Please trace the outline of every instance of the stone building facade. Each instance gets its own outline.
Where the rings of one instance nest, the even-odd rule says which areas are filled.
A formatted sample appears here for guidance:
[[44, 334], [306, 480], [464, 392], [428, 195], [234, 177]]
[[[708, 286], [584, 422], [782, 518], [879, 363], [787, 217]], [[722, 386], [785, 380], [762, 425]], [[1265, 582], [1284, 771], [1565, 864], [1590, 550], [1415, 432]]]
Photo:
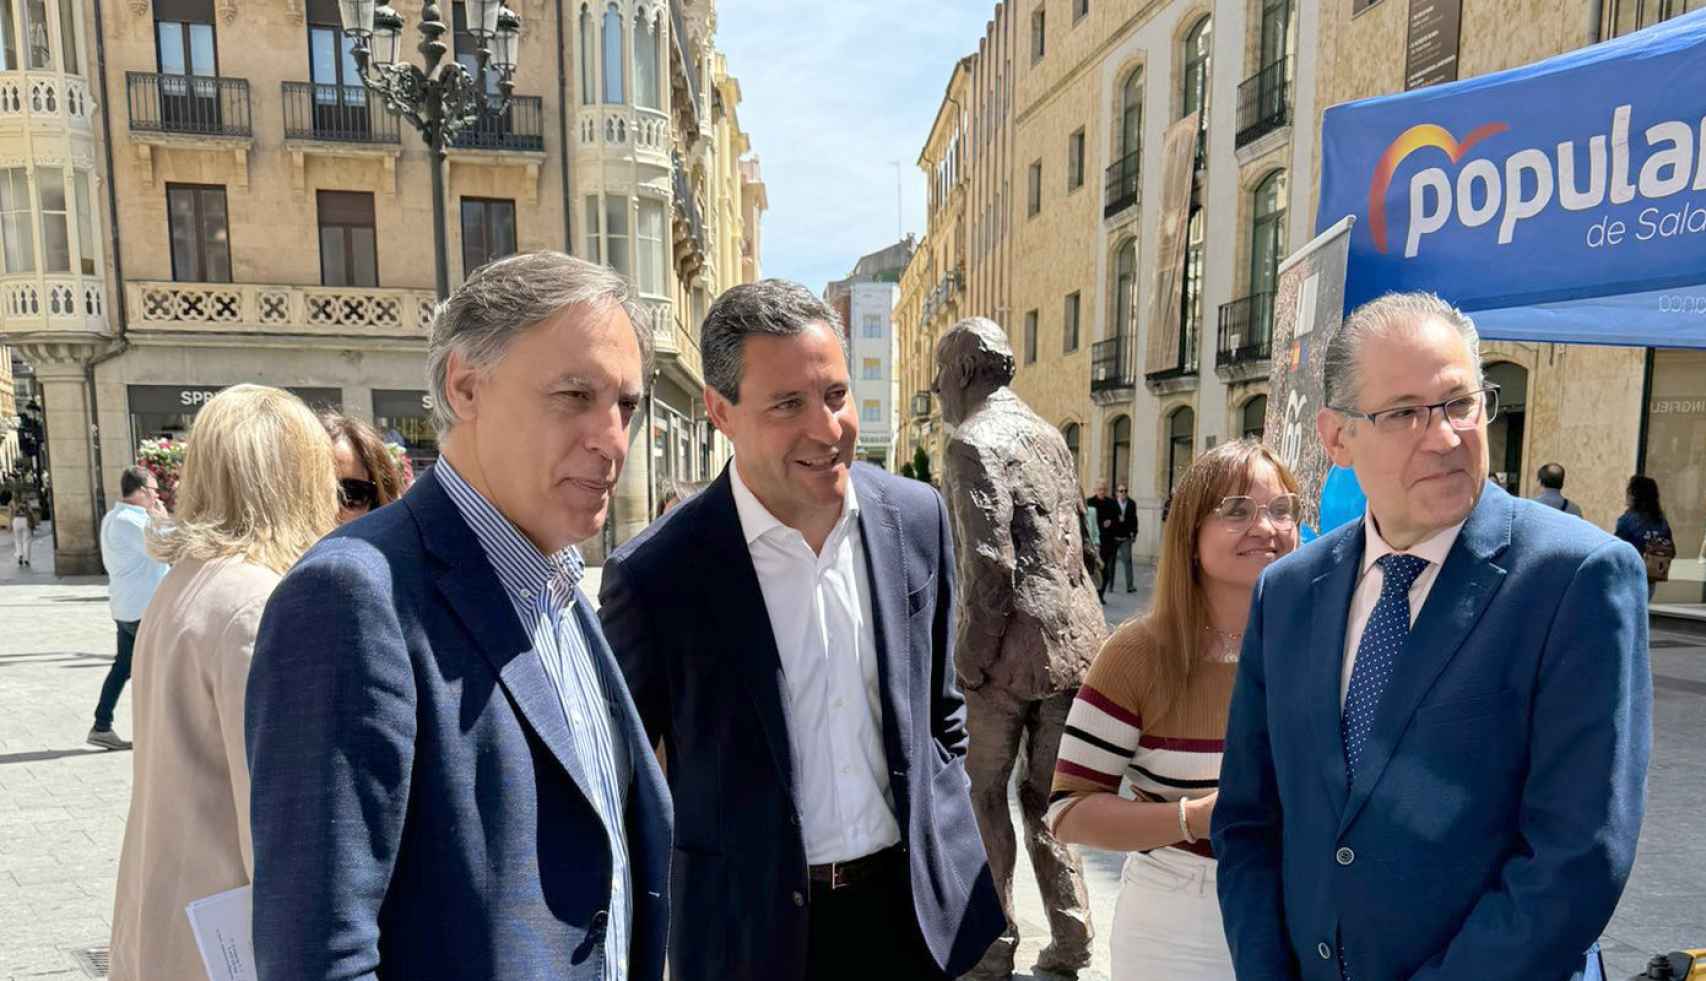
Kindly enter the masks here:
[[[1015, 388], [1067, 437], [1085, 484], [1127, 482], [1140, 510], [1139, 554], [1154, 556], [1159, 542], [1159, 510], [1191, 458], [1221, 441], [1262, 433], [1267, 402], [1273, 286], [1279, 260], [1310, 239], [1317, 226], [1321, 113], [1335, 103], [1402, 90], [1410, 7], [1408, 0], [1012, 0], [998, 4], [977, 52], [958, 63], [920, 161], [931, 176], [944, 158], [946, 124], [966, 101], [958, 79], [1006, 76], [1010, 96], [972, 100], [969, 146], [1001, 148], [964, 168], [971, 199], [1000, 201], [991, 221], [971, 224], [972, 293], [953, 313], [990, 316], [1006, 328], [1019, 363]], [[1505, 408], [1490, 433], [1493, 476], [1524, 495], [1534, 494], [1537, 466], [1555, 460], [1569, 469], [1566, 491], [1593, 522], [1609, 528], [1623, 508], [1623, 483], [1640, 470], [1658, 478], [1685, 556], [1706, 536], [1706, 355], [1694, 352], [1540, 344], [1487, 344], [1486, 370], [1503, 388]], [[1459, 77], [1510, 68], [1635, 30], [1706, 4], [1617, 0], [1586, 6], [1559, 0], [1462, 0]], [[901, 375], [909, 392], [928, 378], [935, 258], [957, 239], [963, 220], [951, 191], [939, 207], [933, 198], [926, 240], [901, 286]], [[1187, 168], [1167, 163], [1168, 134], [1195, 113], [1200, 136]], [[1703, 562], [1683, 565], [1659, 599], [1700, 597]], [[1160, 270], [1176, 268], [1169, 231], [1177, 230], [1185, 260], [1177, 289]], [[912, 434], [940, 426], [922, 402]], [[1005, 52], [994, 65], [983, 58], [990, 49]]]
[[[425, 337], [436, 299], [429, 150], [414, 130], [362, 89], [333, 0], [24, 0], [0, 6], [13, 19], [3, 37], [32, 39], [6, 52], [0, 79], [0, 159], [5, 265], [0, 268], [0, 333], [32, 365], [45, 403], [60, 572], [98, 571], [94, 529], [140, 439], [184, 433], [207, 396], [230, 383], [259, 382], [294, 389], [312, 404], [372, 420], [423, 464], [437, 456], [424, 369]], [[651, 491], [676, 459], [708, 467], [708, 427], [695, 428], [697, 302], [740, 273], [756, 173], [743, 177], [738, 159], [749, 149], [721, 84], [733, 85], [714, 48], [711, 0], [608, 0], [602, 4], [513, 0], [524, 24], [510, 108], [457, 136], [445, 164], [446, 249], [452, 286], [483, 262], [518, 251], [556, 248], [605, 262], [636, 279], [660, 355], [656, 402], [680, 409], [688, 450], [655, 441], [656, 412], [637, 431], [611, 525], [617, 539], [644, 525]], [[459, 2], [437, 4], [453, 59], [478, 61]], [[403, 0], [404, 52], [412, 58], [423, 3]]]

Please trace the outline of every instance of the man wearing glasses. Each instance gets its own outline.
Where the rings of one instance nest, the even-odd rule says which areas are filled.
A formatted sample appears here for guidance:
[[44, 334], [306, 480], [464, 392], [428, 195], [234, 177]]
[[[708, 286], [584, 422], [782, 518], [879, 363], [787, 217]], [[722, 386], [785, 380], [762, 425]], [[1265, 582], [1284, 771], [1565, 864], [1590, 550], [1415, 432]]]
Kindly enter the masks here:
[[1327, 345], [1318, 432], [1333, 464], [1353, 470], [1368, 499], [1367, 514], [1270, 567], [1258, 584], [1244, 641], [1212, 831], [1227, 936], [1241, 981], [1596, 977], [1597, 940], [1620, 898], [1635, 855], [1651, 739], [1651, 693], [1643, 564], [1634, 549], [1588, 524], [1488, 484], [1487, 426], [1498, 410], [1497, 389], [1483, 380], [1476, 328], [1466, 316], [1432, 294], [1389, 294], [1356, 310]]

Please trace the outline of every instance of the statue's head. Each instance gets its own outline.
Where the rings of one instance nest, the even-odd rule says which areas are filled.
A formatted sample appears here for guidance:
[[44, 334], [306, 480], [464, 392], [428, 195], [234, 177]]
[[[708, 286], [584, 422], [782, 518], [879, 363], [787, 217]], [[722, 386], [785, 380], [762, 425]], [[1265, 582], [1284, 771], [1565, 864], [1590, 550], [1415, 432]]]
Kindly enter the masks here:
[[936, 376], [933, 388], [940, 398], [944, 420], [950, 425], [957, 425], [973, 412], [991, 393], [1009, 384], [1014, 376], [1014, 355], [1005, 333], [1000, 326], [988, 318], [970, 317], [958, 322], [943, 335], [936, 348]]

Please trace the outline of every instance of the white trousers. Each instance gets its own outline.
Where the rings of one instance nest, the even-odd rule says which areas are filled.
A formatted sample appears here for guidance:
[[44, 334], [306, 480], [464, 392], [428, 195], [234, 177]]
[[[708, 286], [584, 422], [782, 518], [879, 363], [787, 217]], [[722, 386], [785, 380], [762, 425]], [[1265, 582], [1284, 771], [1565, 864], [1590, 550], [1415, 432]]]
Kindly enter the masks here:
[[14, 542], [14, 561], [31, 562], [31, 536], [27, 517], [19, 516], [12, 520], [12, 530]]
[[1234, 981], [1235, 974], [1223, 927], [1217, 892], [1216, 862], [1175, 848], [1162, 848], [1150, 853], [1131, 853], [1124, 864], [1111, 934], [1111, 981]]

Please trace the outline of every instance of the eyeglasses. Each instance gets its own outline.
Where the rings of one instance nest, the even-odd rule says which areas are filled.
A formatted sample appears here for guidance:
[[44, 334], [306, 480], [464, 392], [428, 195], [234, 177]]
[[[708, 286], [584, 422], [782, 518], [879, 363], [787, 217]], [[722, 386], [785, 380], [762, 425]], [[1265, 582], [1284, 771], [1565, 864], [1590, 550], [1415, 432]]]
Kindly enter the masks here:
[[338, 495], [340, 506], [344, 508], [370, 510], [378, 504], [378, 488], [374, 482], [355, 478], [341, 478], [339, 482]]
[[1241, 529], [1253, 524], [1259, 514], [1265, 513], [1275, 527], [1289, 527], [1296, 521], [1300, 506], [1300, 498], [1294, 494], [1282, 494], [1273, 498], [1265, 505], [1258, 504], [1250, 497], [1241, 495], [1224, 497], [1212, 512], [1230, 526]]
[[1427, 404], [1399, 406], [1370, 413], [1339, 407], [1329, 407], [1345, 416], [1368, 420], [1378, 435], [1390, 438], [1418, 437], [1431, 423], [1434, 411], [1439, 409], [1453, 430], [1465, 431], [1473, 429], [1483, 422], [1490, 422], [1496, 417], [1499, 406], [1499, 386], [1491, 385], [1484, 389], [1437, 402]]

